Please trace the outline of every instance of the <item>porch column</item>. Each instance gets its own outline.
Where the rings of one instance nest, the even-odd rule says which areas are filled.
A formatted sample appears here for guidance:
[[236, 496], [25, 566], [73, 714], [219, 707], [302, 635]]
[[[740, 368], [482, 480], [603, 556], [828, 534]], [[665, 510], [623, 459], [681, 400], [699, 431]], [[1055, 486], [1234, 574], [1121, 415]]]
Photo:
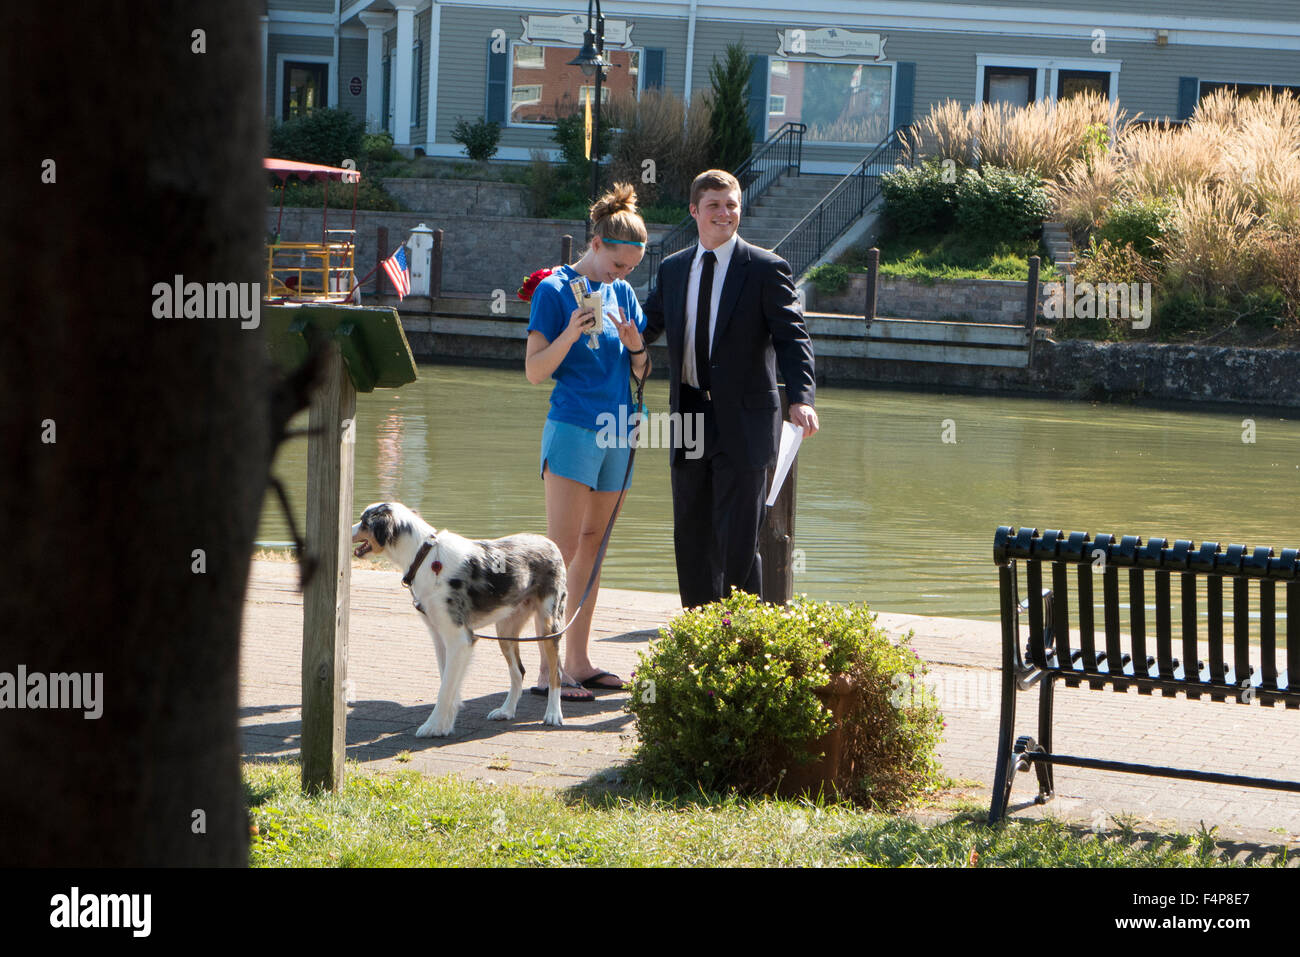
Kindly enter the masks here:
[[441, 6], [439, 0], [432, 0], [430, 10], [429, 63], [427, 86], [426, 152], [432, 155], [437, 136], [437, 112], [440, 39], [440, 24]]
[[386, 118], [383, 114], [383, 34], [392, 27], [395, 17], [391, 14], [364, 12], [358, 15], [367, 30], [366, 126], [368, 132], [379, 132], [385, 129]]
[[394, 106], [394, 142], [397, 147], [410, 147], [412, 62], [412, 46], [414, 39], [414, 17], [418, 0], [391, 0], [397, 15], [396, 55], [397, 61], [395, 88], [391, 93]]

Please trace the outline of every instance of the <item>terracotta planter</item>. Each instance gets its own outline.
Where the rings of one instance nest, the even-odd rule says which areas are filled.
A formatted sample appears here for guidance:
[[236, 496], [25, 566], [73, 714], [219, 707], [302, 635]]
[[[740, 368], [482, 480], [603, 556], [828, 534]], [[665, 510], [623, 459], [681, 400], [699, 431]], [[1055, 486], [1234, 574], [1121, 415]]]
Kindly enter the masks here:
[[810, 743], [809, 751], [825, 755], [805, 764], [790, 767], [776, 788], [779, 797], [795, 797], [806, 793], [813, 797], [823, 789], [828, 797], [834, 794], [833, 782], [837, 776], [851, 772], [852, 767], [842, 768], [843, 746], [842, 718], [849, 708], [853, 685], [847, 675], [836, 675], [829, 685], [815, 691], [822, 704], [831, 712], [833, 723], [831, 731]]

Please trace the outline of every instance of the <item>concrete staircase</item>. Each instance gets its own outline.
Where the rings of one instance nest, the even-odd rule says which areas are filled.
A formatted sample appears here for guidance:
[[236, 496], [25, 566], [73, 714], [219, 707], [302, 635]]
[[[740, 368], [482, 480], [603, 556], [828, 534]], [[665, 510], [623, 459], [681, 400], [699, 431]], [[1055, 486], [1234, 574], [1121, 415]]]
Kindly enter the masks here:
[[1043, 241], [1052, 259], [1056, 264], [1059, 270], [1065, 275], [1071, 274], [1076, 262], [1076, 257], [1074, 248], [1067, 231], [1063, 224], [1055, 222], [1043, 222]]
[[773, 248], [807, 213], [813, 209], [843, 177], [837, 175], [805, 174], [796, 176], [785, 173], [750, 209], [743, 210], [739, 233], [746, 241], [765, 248]]

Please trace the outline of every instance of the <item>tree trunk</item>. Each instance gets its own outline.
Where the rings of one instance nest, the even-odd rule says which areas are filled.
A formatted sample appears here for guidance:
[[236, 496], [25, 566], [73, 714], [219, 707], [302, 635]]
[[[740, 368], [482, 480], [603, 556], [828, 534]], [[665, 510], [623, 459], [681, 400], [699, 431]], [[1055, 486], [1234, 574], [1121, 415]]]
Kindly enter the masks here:
[[155, 318], [156, 283], [258, 282], [265, 199], [258, 3], [254, 0], [179, 0], [145, 4], [8, 4], [0, 18], [4, 87], [0, 131], [9, 170], [0, 198], [5, 314], [0, 366], [5, 398], [0, 408], [0, 503], [7, 530], [0, 586], [0, 672], [102, 673], [102, 716], [89, 720], [82, 710], [0, 710], [0, 863], [15, 865], [243, 865], [247, 858], [247, 825], [240, 779], [237, 716], [239, 634], [249, 559], [270, 461], [269, 372], [260, 329], [242, 328], [239, 318]]

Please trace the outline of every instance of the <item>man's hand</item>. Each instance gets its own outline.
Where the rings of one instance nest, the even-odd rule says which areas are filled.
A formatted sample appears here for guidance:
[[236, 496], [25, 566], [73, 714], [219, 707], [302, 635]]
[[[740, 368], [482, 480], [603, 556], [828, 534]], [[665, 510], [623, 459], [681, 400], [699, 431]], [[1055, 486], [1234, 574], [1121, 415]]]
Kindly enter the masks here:
[[817, 415], [813, 406], [802, 403], [796, 403], [789, 406], [789, 420], [794, 424], [803, 427], [803, 438], [808, 438], [819, 430], [819, 423]]

